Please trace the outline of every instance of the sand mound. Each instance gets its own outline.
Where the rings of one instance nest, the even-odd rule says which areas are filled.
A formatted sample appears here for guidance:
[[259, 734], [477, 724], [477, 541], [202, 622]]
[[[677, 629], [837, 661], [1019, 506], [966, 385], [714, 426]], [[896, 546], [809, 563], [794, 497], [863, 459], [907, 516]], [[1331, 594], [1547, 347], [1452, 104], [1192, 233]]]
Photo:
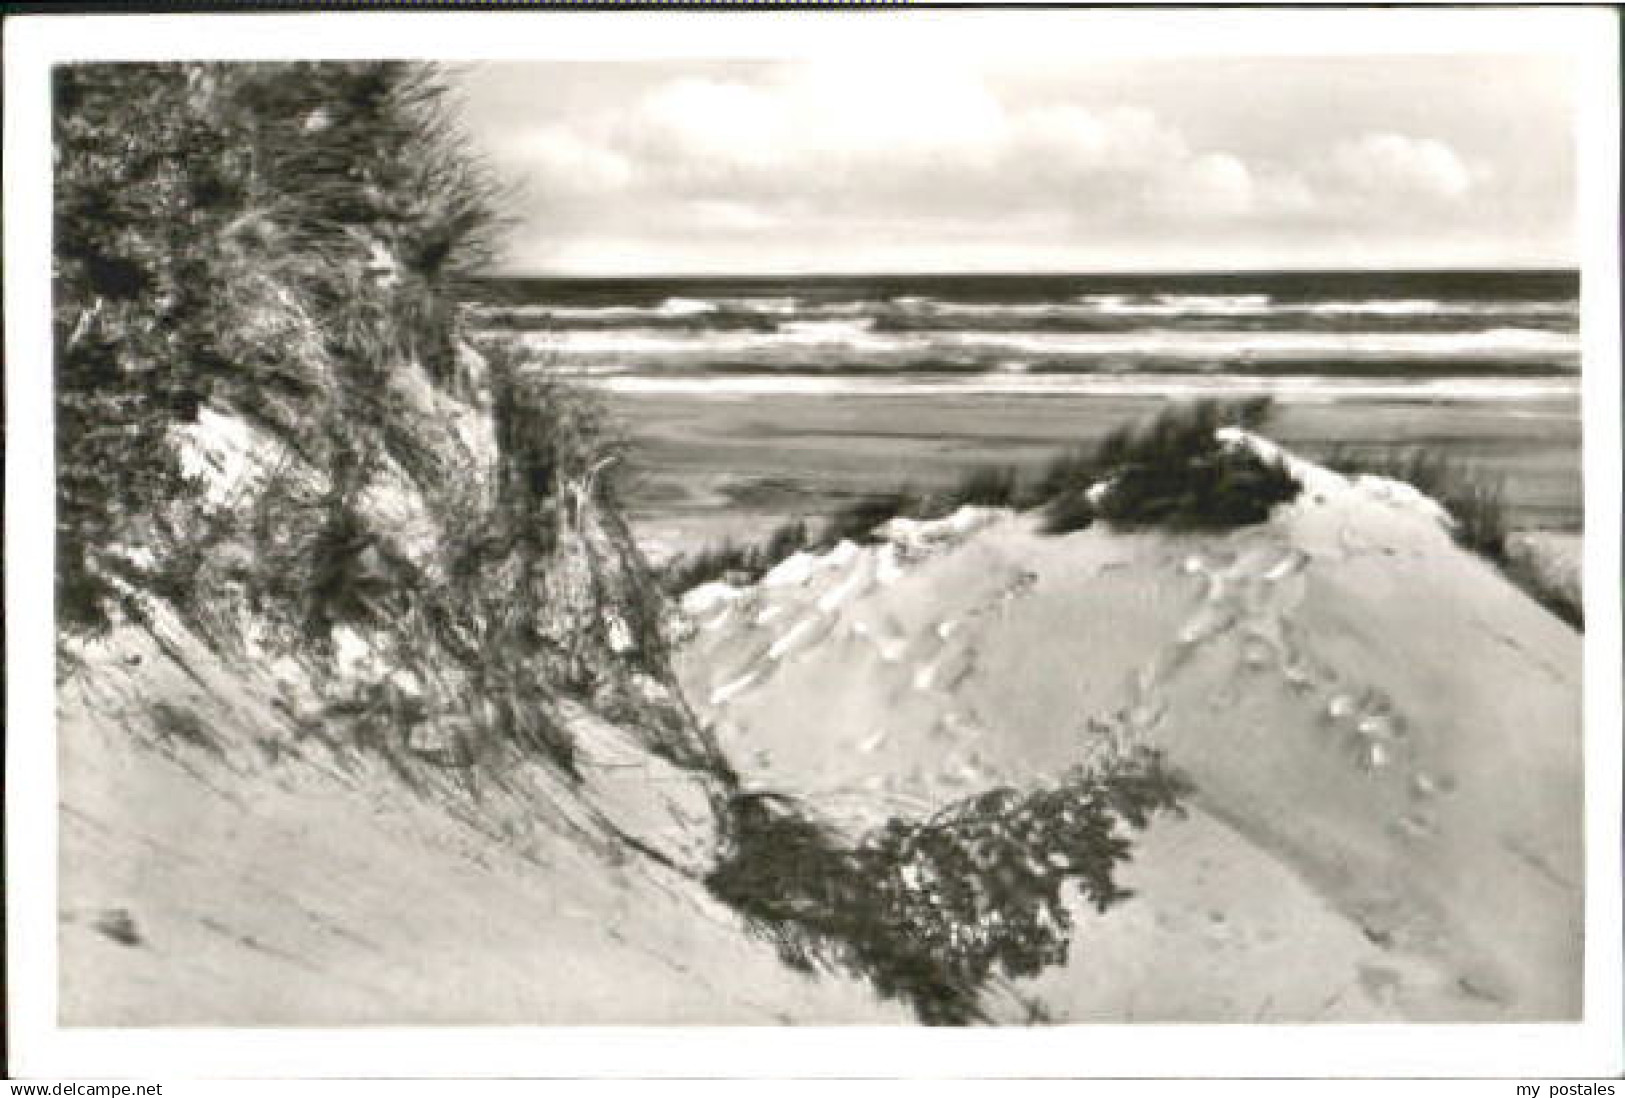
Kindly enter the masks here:
[[692, 633], [678, 657], [684, 688], [752, 786], [803, 794], [861, 826], [894, 814], [921, 814], [981, 788], [1051, 776], [1102, 744], [1145, 742], [1161, 747], [1198, 787], [1189, 819], [1155, 824], [1124, 877], [1141, 895], [1102, 917], [1082, 912], [1071, 964], [1032, 982], [1058, 1020], [1562, 1019], [1580, 1012], [1582, 905], [1579, 635], [1450, 539], [1443, 511], [1411, 487], [1371, 476], [1348, 480], [1235, 431], [1225, 441], [1286, 460], [1306, 490], [1267, 524], [1220, 535], [1116, 534], [1099, 526], [1061, 538], [1040, 536], [1031, 518], [998, 512], [882, 531], [881, 545], [791, 559], [754, 588], [702, 588], [685, 599]]

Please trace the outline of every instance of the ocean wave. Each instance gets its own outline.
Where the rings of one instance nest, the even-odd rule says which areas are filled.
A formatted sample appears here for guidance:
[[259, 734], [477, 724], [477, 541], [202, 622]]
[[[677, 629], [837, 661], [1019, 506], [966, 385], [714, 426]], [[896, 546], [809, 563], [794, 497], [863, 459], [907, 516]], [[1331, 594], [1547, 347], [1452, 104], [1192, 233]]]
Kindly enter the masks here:
[[1472, 332], [1379, 332], [1150, 331], [1111, 333], [954, 333], [947, 338], [968, 347], [989, 347], [1029, 354], [1080, 356], [1121, 356], [1260, 358], [1322, 354], [1345, 356], [1439, 356], [1519, 354], [1566, 354], [1579, 350], [1575, 335], [1539, 329], [1498, 328]]
[[1068, 300], [1010, 301], [961, 301], [912, 294], [894, 298], [813, 300], [791, 296], [669, 297], [653, 305], [586, 305], [542, 304], [473, 306], [472, 317], [484, 327], [517, 331], [656, 328], [701, 332], [714, 330], [794, 333], [803, 329], [788, 327], [832, 320], [867, 321], [889, 330], [905, 332], [999, 330], [1138, 331], [1150, 326], [1199, 329], [1225, 325], [1272, 330], [1315, 329], [1356, 330], [1361, 323], [1398, 331], [1476, 329], [1497, 325], [1535, 325], [1569, 331], [1577, 326], [1577, 304], [1563, 301], [1464, 301], [1427, 298], [1276, 300], [1267, 295], [1146, 295], [1094, 294]]
[[823, 319], [786, 322], [778, 326], [777, 331], [767, 338], [796, 343], [831, 343], [850, 344], [870, 341], [876, 338], [872, 334], [876, 319], [868, 317], [855, 319]]
[[904, 313], [944, 317], [1034, 319], [1106, 317], [1172, 319], [1176, 318], [1329, 317], [1540, 317], [1563, 318], [1575, 315], [1576, 303], [1562, 301], [1498, 300], [1465, 301], [1424, 298], [1299, 301], [1279, 301], [1266, 294], [1216, 295], [1153, 295], [1089, 294], [1063, 302], [971, 302], [910, 298]]
[[[793, 316], [808, 309], [802, 299], [793, 296], [757, 297], [741, 296], [724, 296], [706, 299], [719, 311], [751, 312], [772, 316]], [[870, 303], [863, 301], [844, 303], [862, 309]]]
[[1578, 378], [1328, 378], [1312, 374], [1262, 378], [1247, 375], [1167, 374], [1049, 375], [997, 372], [972, 375], [923, 375], [904, 378], [799, 375], [679, 376], [613, 375], [591, 378], [589, 383], [603, 391], [631, 395], [728, 396], [823, 396], [884, 397], [937, 395], [1068, 395], [1197, 397], [1261, 392], [1299, 403], [1328, 402], [1351, 399], [1511, 401], [1537, 399], [1579, 399]]
[[1320, 302], [1297, 302], [1280, 304], [1275, 307], [1285, 312], [1316, 316], [1393, 316], [1397, 317], [1430, 316], [1471, 318], [1508, 317], [1578, 318], [1578, 302], [1551, 300], [1464, 301], [1433, 299], [1369, 299], [1365, 300], [1331, 300]]
[[1193, 315], [1206, 314], [1235, 315], [1267, 311], [1271, 307], [1272, 295], [1260, 293], [1243, 294], [1159, 294], [1144, 296], [1109, 294], [1083, 295], [1076, 300], [1100, 312], [1142, 315]]
[[654, 311], [659, 315], [666, 316], [682, 317], [706, 314], [716, 310], [716, 305], [708, 300], [677, 297], [666, 298]]
[[1115, 332], [933, 331], [878, 332], [869, 319], [789, 322], [769, 331], [742, 330], [714, 331], [644, 329], [570, 330], [528, 334], [527, 341], [536, 347], [567, 356], [626, 356], [726, 358], [819, 348], [837, 354], [909, 357], [939, 353], [997, 354], [1009, 357], [1123, 358], [1139, 357], [1244, 360], [1324, 356], [1340, 358], [1567, 357], [1580, 351], [1577, 333], [1533, 328], [1502, 327], [1475, 331], [1407, 332], [1144, 330]]

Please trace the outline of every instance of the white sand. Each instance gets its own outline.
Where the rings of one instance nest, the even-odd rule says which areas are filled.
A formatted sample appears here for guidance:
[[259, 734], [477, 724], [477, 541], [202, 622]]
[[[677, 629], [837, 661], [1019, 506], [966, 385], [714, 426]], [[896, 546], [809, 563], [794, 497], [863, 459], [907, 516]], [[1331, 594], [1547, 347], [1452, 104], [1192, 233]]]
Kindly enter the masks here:
[[[1566, 1020], [1579, 1013], [1582, 909], [1579, 636], [1449, 539], [1430, 503], [1390, 484], [1306, 472], [1312, 491], [1268, 525], [1221, 536], [1117, 535], [1101, 529], [1043, 538], [1024, 517], [975, 512], [935, 526], [903, 525], [895, 543], [792, 560], [753, 589], [709, 585], [686, 600], [694, 620], [678, 659], [687, 697], [716, 727], [749, 786], [804, 793], [856, 831], [897, 813], [918, 815], [990, 786], [1052, 778], [1105, 737], [1158, 744], [1198, 787], [1189, 817], [1155, 822], [1121, 876], [1139, 894], [1102, 916], [1079, 910], [1071, 963], [1020, 983], [1058, 1021]], [[851, 978], [794, 974], [693, 879], [714, 852], [715, 822], [698, 786], [611, 727], [577, 713], [587, 781], [575, 798], [537, 767], [518, 767], [506, 788], [457, 789], [452, 775], [415, 794], [375, 758], [328, 747], [298, 669], [249, 655], [227, 659], [169, 621], [155, 638], [129, 630], [89, 649], [86, 669], [62, 691], [61, 1014], [67, 1024], [636, 1023], [910, 1022], [911, 1014]], [[606, 827], [633, 835], [691, 874], [615, 854]]]
[[[856, 828], [896, 811], [923, 812], [995, 783], [1036, 781], [1080, 759], [1094, 727], [1159, 746], [1198, 786], [1192, 817], [1155, 823], [1124, 877], [1141, 895], [1101, 918], [1080, 910], [1073, 964], [1033, 982], [1059, 1020], [1563, 1019], [1579, 1014], [1581, 967], [1580, 637], [1448, 537], [1435, 504], [1404, 486], [1368, 478], [1356, 483], [1304, 466], [1309, 492], [1267, 525], [1222, 536], [1118, 535], [1099, 529], [1048, 539], [1014, 516], [939, 546], [885, 586], [864, 559], [751, 593], [681, 652], [682, 678], [754, 785], [798, 792], [838, 805]], [[789, 630], [826, 637], [770, 658]], [[715, 683], [741, 684], [718, 698]]]
[[[415, 795], [375, 758], [336, 752], [297, 732], [270, 677], [227, 665], [172, 623], [163, 631], [174, 656], [133, 631], [97, 648], [85, 673], [61, 692], [62, 768], [60, 927], [61, 1021], [69, 1025], [608, 1024], [907, 1022], [911, 1015], [851, 980], [801, 977], [694, 881], [643, 858], [615, 858], [579, 837], [592, 821], [541, 774], [517, 769], [508, 790], [486, 787], [475, 800], [444, 785]], [[702, 859], [715, 831], [702, 795], [678, 773], [582, 715], [588, 805], [680, 862]], [[153, 717], [154, 701], [195, 714], [196, 725]]]

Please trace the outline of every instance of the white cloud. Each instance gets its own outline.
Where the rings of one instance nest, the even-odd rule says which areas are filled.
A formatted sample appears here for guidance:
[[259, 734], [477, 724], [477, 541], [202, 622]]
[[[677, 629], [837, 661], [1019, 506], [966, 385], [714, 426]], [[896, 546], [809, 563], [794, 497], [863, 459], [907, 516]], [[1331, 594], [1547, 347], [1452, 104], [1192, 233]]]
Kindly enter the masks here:
[[585, 138], [565, 127], [550, 126], [521, 133], [497, 151], [501, 160], [520, 168], [525, 182], [550, 192], [579, 192], [589, 194], [624, 190], [633, 184], [636, 172], [632, 160], [606, 143]]
[[759, 231], [773, 227], [781, 223], [780, 219], [757, 206], [748, 203], [726, 200], [701, 199], [685, 203], [682, 209], [696, 227], [712, 229], [722, 232], [737, 233]]
[[1329, 153], [1328, 164], [1335, 182], [1374, 197], [1417, 198], [1452, 200], [1464, 196], [1474, 185], [1474, 174], [1451, 146], [1440, 140], [1389, 133], [1370, 133], [1335, 144]]
[[1177, 194], [1190, 204], [1192, 211], [1222, 217], [1233, 217], [1251, 213], [1257, 200], [1253, 175], [1245, 163], [1230, 153], [1205, 153], [1190, 160], [1178, 177]]
[[698, 79], [680, 79], [655, 90], [626, 118], [618, 121], [610, 133], [600, 137], [620, 141], [647, 154], [739, 164], [769, 165], [780, 158], [780, 145], [789, 130], [782, 104], [766, 93], [745, 84]]
[[785, 102], [806, 150], [835, 155], [890, 153], [900, 150], [947, 149], [966, 151], [996, 143], [1006, 123], [1005, 108], [975, 72], [923, 63], [903, 67], [891, 58], [859, 58], [836, 63], [808, 64], [791, 69], [772, 88]]
[[1053, 172], [1057, 169], [1075, 173], [1162, 171], [1192, 154], [1185, 137], [1150, 111], [1130, 106], [1091, 111], [1075, 104], [1057, 104], [1030, 109], [1015, 119], [1008, 150], [1014, 158], [1031, 157], [1033, 166]]
[[1147, 109], [1124, 104], [1093, 108], [1064, 100], [1007, 106], [973, 72], [861, 65], [795, 67], [761, 83], [678, 77], [603, 116], [574, 124], [570, 132], [533, 136], [525, 166], [573, 173], [601, 192], [621, 190], [650, 199], [751, 203], [759, 213], [764, 202], [804, 213], [837, 207], [859, 217], [896, 213], [916, 217], [1031, 205], [1091, 217], [1147, 205], [1159, 184], [1188, 175], [1202, 190], [1195, 207], [1217, 216], [1246, 210], [1247, 169], [1235, 155], [1199, 152], [1176, 127]]
[[[604, 66], [565, 73], [568, 94], [551, 104], [541, 76], [533, 87], [510, 82], [502, 119], [489, 115], [486, 149], [538, 198], [519, 253], [621, 262], [645, 243], [644, 270], [682, 262], [786, 266], [812, 255], [834, 267], [858, 266], [878, 248], [952, 268], [952, 256], [1078, 255], [1084, 267], [1097, 255], [1151, 264], [1159, 255], [1333, 257], [1346, 254], [1350, 241], [1404, 255], [1425, 254], [1433, 242], [1487, 248], [1517, 225], [1533, 241], [1567, 209], [1561, 143], [1542, 160], [1555, 166], [1532, 174], [1482, 119], [1509, 101], [1467, 85], [1442, 114], [1427, 101], [1374, 91], [1369, 75], [1320, 90], [1321, 70], [1253, 64], [1227, 78], [1228, 100], [1210, 103], [1211, 88], [1182, 69], [1136, 85], [1085, 72], [1029, 78], [963, 64], [891, 56], [812, 63], [738, 63], [647, 68]], [[761, 258], [741, 250], [753, 241], [761, 241]], [[1528, 133], [1549, 130], [1523, 119]]]

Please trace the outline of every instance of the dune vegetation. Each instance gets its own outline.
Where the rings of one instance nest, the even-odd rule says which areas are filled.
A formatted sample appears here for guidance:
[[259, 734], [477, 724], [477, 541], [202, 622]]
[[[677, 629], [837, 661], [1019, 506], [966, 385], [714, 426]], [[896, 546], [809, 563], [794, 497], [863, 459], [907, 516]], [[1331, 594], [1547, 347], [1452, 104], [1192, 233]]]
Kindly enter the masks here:
[[1452, 518], [1451, 535], [1458, 544], [1493, 562], [1508, 579], [1576, 629], [1583, 628], [1583, 607], [1576, 593], [1549, 579], [1532, 556], [1515, 552], [1503, 481], [1480, 467], [1424, 447], [1368, 447], [1334, 446], [1320, 458], [1326, 466], [1349, 476], [1382, 476], [1414, 486], [1438, 502]]
[[851, 843], [817, 819], [816, 809], [776, 795], [742, 794], [735, 805], [731, 856], [707, 879], [712, 891], [744, 914], [792, 966], [812, 971], [822, 964], [865, 975], [881, 994], [904, 999], [926, 1024], [961, 1024], [985, 1019], [978, 998], [992, 977], [1021, 978], [1067, 961], [1074, 922], [1062, 893], [1071, 884], [1098, 913], [1129, 897], [1113, 874], [1132, 848], [1124, 833], [1144, 830], [1157, 812], [1176, 811], [1190, 784], [1147, 747], [1090, 767], [1076, 766], [1053, 787], [1024, 791], [1001, 787], [960, 800], [924, 821], [895, 820]]
[[926, 492], [906, 485], [887, 492], [861, 496], [815, 523], [801, 517], [779, 525], [762, 543], [725, 543], [674, 558], [663, 568], [662, 583], [673, 594], [709, 581], [728, 578], [749, 583], [798, 551], [825, 551], [844, 540], [871, 544], [879, 527], [894, 517], [930, 522], [967, 506], [1043, 510], [1043, 530], [1056, 535], [1086, 528], [1099, 520], [1117, 529], [1224, 530], [1266, 521], [1272, 507], [1295, 497], [1299, 487], [1281, 465], [1263, 460], [1251, 450], [1223, 446], [1214, 434], [1222, 426], [1260, 427], [1273, 407], [1267, 397], [1236, 401], [1203, 400], [1172, 405], [1145, 423], [1121, 425], [1095, 444], [1062, 451], [1033, 471], [1000, 464], [974, 467], [944, 488]]
[[[460, 314], [459, 293], [486, 261], [501, 224], [502, 190], [456, 136], [435, 69], [415, 64], [295, 64], [66, 67], [57, 78], [56, 298], [59, 500], [57, 594], [65, 670], [72, 671], [80, 642], [147, 619], [157, 598], [217, 645], [234, 646], [249, 628], [270, 652], [309, 662], [329, 684], [328, 715], [353, 738], [411, 767], [471, 762], [512, 748], [570, 771], [573, 748], [556, 715], [557, 700], [572, 697], [639, 716], [659, 750], [677, 760], [711, 758], [678, 703], [651, 704], [631, 684], [635, 673], [664, 674], [654, 595], [614, 505], [607, 450], [592, 401], [533, 372], [512, 347], [479, 342]], [[362, 643], [378, 664], [366, 677], [329, 675], [342, 642]], [[432, 752], [406, 748], [424, 725], [438, 731]], [[611, 646], [605, 622], [614, 619], [631, 640]]]
[[[1214, 436], [1219, 427], [1263, 428], [1274, 410], [1269, 397], [1231, 401], [1205, 400], [1172, 405], [1146, 422], [1123, 424], [1093, 445], [1061, 451], [1034, 470], [999, 464], [974, 467], [946, 487], [927, 492], [907, 486], [861, 497], [821, 518], [798, 517], [777, 525], [764, 541], [748, 543], [725, 542], [674, 557], [661, 568], [660, 584], [673, 595], [710, 581], [753, 582], [796, 552], [823, 552], [844, 540], [872, 544], [878, 528], [894, 516], [923, 521], [937, 520], [965, 506], [1040, 509], [1042, 530], [1060, 535], [1103, 522], [1119, 530], [1218, 531], [1266, 522], [1273, 506], [1294, 500], [1300, 488], [1281, 464], [1265, 460], [1249, 449], [1225, 447]], [[1325, 466], [1348, 476], [1378, 476], [1409, 484], [1435, 499], [1449, 515], [1455, 542], [1491, 561], [1512, 582], [1570, 625], [1583, 629], [1583, 608], [1576, 588], [1550, 576], [1535, 553], [1517, 548], [1501, 481], [1483, 469], [1425, 446], [1335, 446], [1318, 455]]]
[[[141, 65], [65, 67], [57, 72], [54, 313], [57, 354], [59, 511], [58, 596], [61, 622], [72, 634], [105, 630], [117, 610], [133, 611], [128, 587], [149, 582], [194, 535], [201, 485], [181, 467], [179, 427], [195, 423], [204, 408], [228, 409], [287, 445], [331, 481], [324, 519], [340, 544], [347, 498], [380, 465], [392, 462], [422, 475], [432, 473], [406, 410], [386, 385], [391, 365], [408, 359], [441, 382], [456, 375], [456, 294], [460, 280], [484, 261], [498, 223], [496, 186], [454, 141], [428, 69], [402, 65]], [[148, 552], [137, 559], [125, 548], [134, 541]]]

